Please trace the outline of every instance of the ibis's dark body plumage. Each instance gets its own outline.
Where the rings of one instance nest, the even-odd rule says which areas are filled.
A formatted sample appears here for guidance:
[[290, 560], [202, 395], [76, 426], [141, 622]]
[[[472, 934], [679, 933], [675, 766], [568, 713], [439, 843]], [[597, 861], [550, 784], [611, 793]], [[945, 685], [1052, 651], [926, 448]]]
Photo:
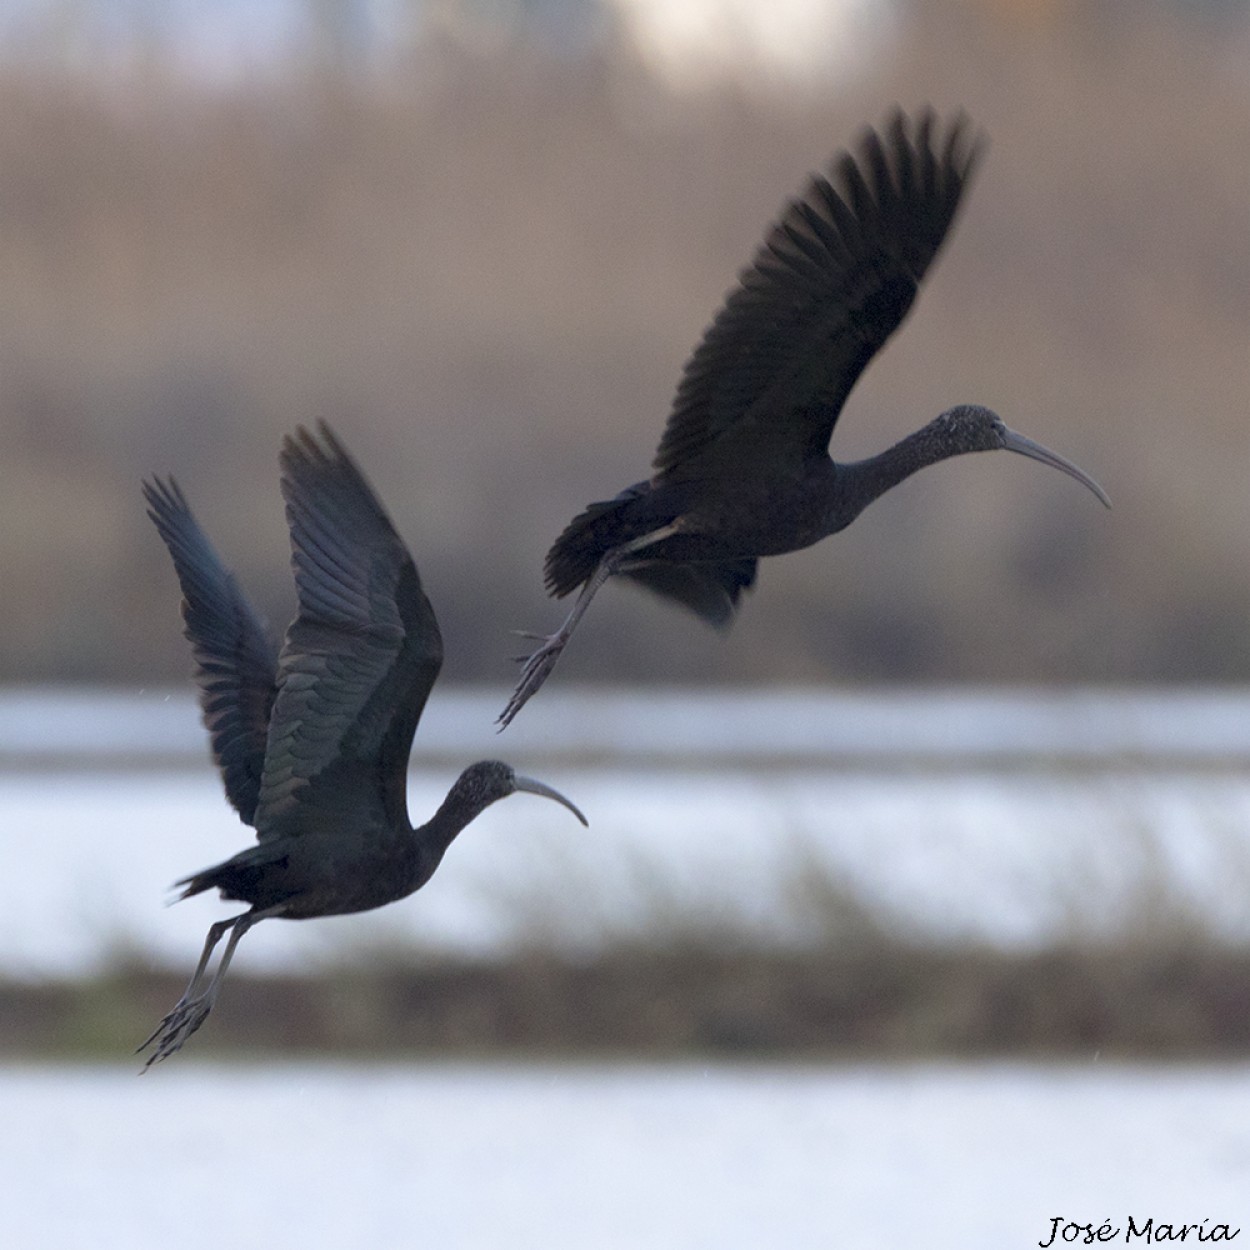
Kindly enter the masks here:
[[[368, 910], [405, 897], [427, 883], [455, 836], [490, 804], [521, 789], [556, 799], [584, 818], [562, 795], [494, 760], [465, 769], [430, 822], [414, 830], [407, 811], [406, 778], [413, 735], [442, 663], [442, 636], [413, 561], [360, 471], [330, 430], [322, 425], [319, 439], [303, 429], [283, 444], [280, 460], [299, 609], [278, 650], [196, 521], [176, 483], [154, 479], [143, 487], [149, 512], [172, 556], [182, 589], [185, 631], [193, 647], [202, 711], [229, 801], [257, 835], [256, 845], [179, 882], [182, 898], [216, 888], [224, 898], [249, 903], [250, 910], [213, 925], [188, 991], [148, 1041], [156, 1046], [148, 1065], [175, 1052], [206, 1018], [239, 938], [264, 918], [302, 919]], [[228, 931], [231, 936], [213, 979], [202, 985], [212, 950]]]
[[957, 405], [880, 455], [853, 464], [832, 461], [827, 447], [844, 402], [867, 364], [901, 323], [951, 226], [982, 149], [962, 116], [942, 127], [928, 110], [914, 120], [895, 112], [882, 133], [867, 131], [855, 156], [843, 153], [785, 209], [687, 363], [648, 479], [590, 506], [572, 521], [547, 553], [546, 588], [557, 597], [581, 591], [566, 623], [531, 656], [500, 722], [505, 726], [543, 683], [596, 590], [611, 575], [630, 578], [724, 629], [733, 617], [742, 592], [754, 583], [758, 558], [801, 549], [848, 526], [869, 503], [921, 468], [958, 454], [995, 449], [1015, 450], [1071, 473], [1107, 502], [1100, 489], [1074, 465], [1005, 427], [994, 413], [977, 405]]

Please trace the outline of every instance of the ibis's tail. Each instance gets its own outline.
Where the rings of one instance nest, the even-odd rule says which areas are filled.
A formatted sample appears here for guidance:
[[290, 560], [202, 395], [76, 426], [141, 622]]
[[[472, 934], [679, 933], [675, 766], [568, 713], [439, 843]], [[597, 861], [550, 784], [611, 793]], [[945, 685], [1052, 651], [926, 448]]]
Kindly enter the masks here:
[[[545, 566], [545, 583], [551, 595], [562, 598], [580, 587], [591, 577], [606, 554], [658, 527], [656, 518], [640, 505], [650, 492], [650, 484], [644, 481], [626, 489], [613, 499], [591, 504], [569, 524], [549, 550]], [[681, 605], [718, 630], [728, 628], [742, 592], [755, 584], [757, 560], [753, 558], [715, 562], [678, 563], [667, 560], [647, 560], [644, 550], [621, 567], [619, 574], [668, 600]]]

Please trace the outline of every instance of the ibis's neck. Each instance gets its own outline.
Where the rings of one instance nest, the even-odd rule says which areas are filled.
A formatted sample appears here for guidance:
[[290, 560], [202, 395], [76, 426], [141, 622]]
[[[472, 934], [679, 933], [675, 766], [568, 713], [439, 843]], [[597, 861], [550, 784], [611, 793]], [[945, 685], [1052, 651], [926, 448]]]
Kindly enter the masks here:
[[457, 785], [452, 788], [446, 799], [428, 822], [413, 832], [413, 839], [417, 853], [414, 872], [418, 882], [411, 888], [416, 889], [425, 883], [437, 868], [447, 849], [455, 839], [497, 796], [465, 795]]
[[847, 524], [870, 503], [919, 470], [970, 449], [957, 446], [940, 437], [942, 426], [939, 418], [880, 453], [867, 459], [838, 465], [839, 493], [849, 514], [842, 523]]

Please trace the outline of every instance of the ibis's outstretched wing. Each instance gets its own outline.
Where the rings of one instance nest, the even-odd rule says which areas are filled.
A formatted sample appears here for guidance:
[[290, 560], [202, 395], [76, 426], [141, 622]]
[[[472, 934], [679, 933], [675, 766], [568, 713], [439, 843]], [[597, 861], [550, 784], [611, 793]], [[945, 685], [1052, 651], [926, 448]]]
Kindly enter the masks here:
[[928, 109], [914, 121], [895, 111], [882, 134], [866, 132], [854, 157], [844, 152], [832, 164], [830, 177], [815, 175], [803, 195], [788, 205], [687, 363], [653, 464], [657, 479], [706, 472], [710, 464], [722, 473], [738, 465], [746, 472], [763, 457], [778, 468], [824, 454], [843, 403], [863, 369], [905, 317], [925, 273], [946, 236], [982, 148], [961, 115], [943, 129]]
[[213, 755], [222, 774], [227, 796], [246, 824], [254, 824], [264, 762], [268, 726], [275, 695], [277, 648], [198, 524], [175, 480], [154, 478], [142, 486], [149, 514], [171, 554], [183, 594], [182, 612], [186, 637], [192, 642], [202, 714], [211, 739]]
[[261, 840], [312, 829], [384, 835], [406, 819], [406, 773], [413, 734], [442, 662], [442, 637], [412, 559], [363, 475], [324, 422], [317, 437], [303, 429], [284, 441], [280, 459], [299, 609], [284, 639], [257, 820]]

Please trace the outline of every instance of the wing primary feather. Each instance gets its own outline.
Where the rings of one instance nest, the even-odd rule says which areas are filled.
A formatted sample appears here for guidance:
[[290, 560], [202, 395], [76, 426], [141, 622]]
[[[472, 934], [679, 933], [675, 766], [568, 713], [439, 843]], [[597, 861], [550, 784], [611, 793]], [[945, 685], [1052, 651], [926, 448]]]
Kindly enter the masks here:
[[367, 480], [330, 427], [322, 421], [314, 434], [302, 426], [284, 440], [280, 455], [282, 493], [286, 502], [299, 609], [286, 637], [280, 662], [280, 680], [258, 813], [262, 839], [319, 828], [339, 828], [343, 810], [358, 812], [360, 824], [381, 838], [406, 825], [406, 772], [412, 737], [443, 660], [441, 636], [413, 560]]
[[176, 479], [154, 477], [142, 485], [148, 512], [171, 556], [183, 595], [182, 613], [185, 633], [192, 646], [201, 713], [229, 800], [245, 823], [253, 825], [259, 794], [269, 720], [276, 693], [277, 648], [198, 523]]
[[827, 175], [814, 175], [798, 199], [788, 202], [687, 362], [653, 463], [654, 481], [706, 474], [733, 463], [746, 471], [764, 455], [776, 470], [797, 469], [824, 452], [843, 405], [860, 373], [901, 322], [949, 230], [976, 167], [982, 146], [962, 114], [943, 124], [929, 107], [910, 117], [895, 109], [880, 129], [866, 132], [853, 151], [834, 156]]

